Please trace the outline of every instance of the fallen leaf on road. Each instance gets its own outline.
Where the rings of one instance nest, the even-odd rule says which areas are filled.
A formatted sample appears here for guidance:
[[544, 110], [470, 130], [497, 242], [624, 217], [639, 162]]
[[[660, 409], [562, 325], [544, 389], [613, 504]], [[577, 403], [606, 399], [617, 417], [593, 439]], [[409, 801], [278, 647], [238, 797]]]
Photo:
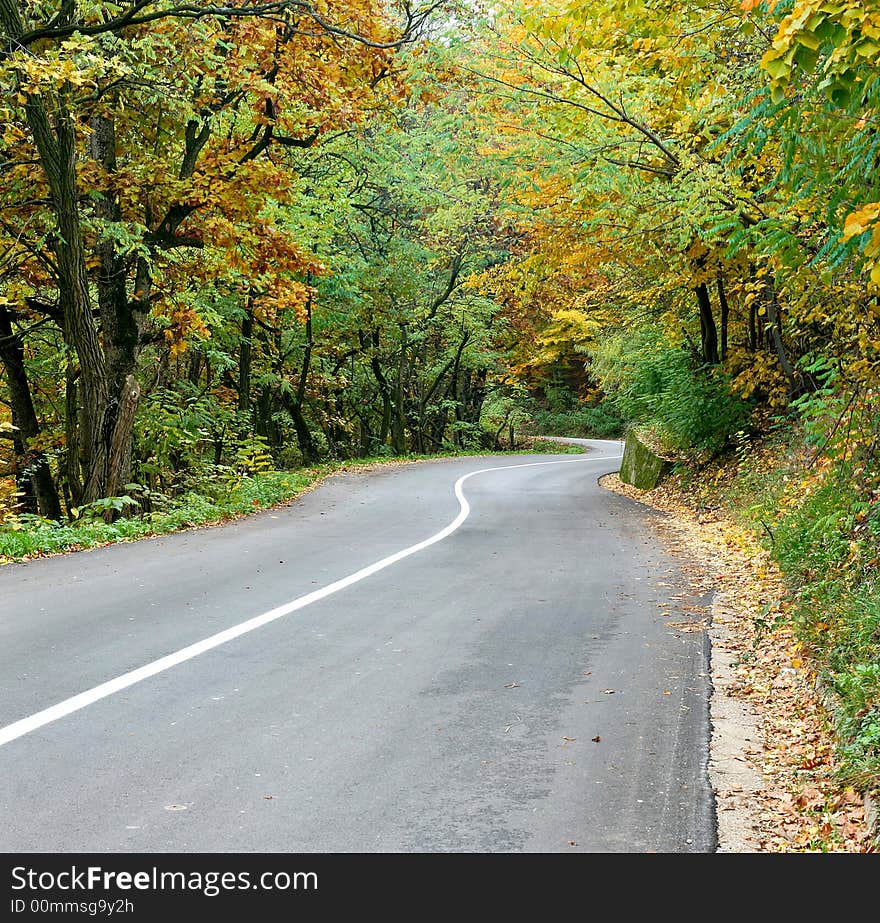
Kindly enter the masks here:
[[701, 632], [706, 630], [706, 625], [704, 621], [698, 621], [694, 622], [686, 622], [670, 623], [670, 627], [676, 630], [684, 633]]
[[600, 742], [601, 738], [600, 735], [597, 735], [591, 739], [592, 741], [597, 743]]

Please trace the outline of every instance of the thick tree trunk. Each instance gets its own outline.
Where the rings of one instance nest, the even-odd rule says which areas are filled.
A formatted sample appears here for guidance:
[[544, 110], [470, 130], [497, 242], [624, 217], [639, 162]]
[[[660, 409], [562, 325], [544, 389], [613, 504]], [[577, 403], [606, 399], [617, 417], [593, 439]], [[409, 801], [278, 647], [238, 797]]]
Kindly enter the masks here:
[[104, 489], [106, 496], [113, 496], [125, 488], [130, 479], [131, 463], [132, 436], [135, 418], [140, 396], [140, 388], [134, 375], [128, 375], [119, 399], [116, 411], [116, 420], [111, 436], [108, 454], [107, 480]]
[[[79, 362], [77, 394], [78, 398], [79, 456], [75, 461], [83, 472], [82, 498], [88, 501], [101, 497], [106, 480], [107, 454], [110, 433], [105, 416], [108, 406], [108, 386], [106, 365], [93, 315], [86, 268], [86, 258], [77, 193], [75, 123], [64, 102], [65, 88], [58, 90], [58, 103], [50, 118], [41, 96], [28, 95], [25, 107], [28, 121], [49, 187], [57, 227], [53, 242], [65, 342]], [[8, 33], [10, 4], [4, 1], [0, 7]]]
[[6, 374], [12, 408], [14, 425], [18, 428], [14, 442], [17, 457], [16, 466], [19, 471], [26, 473], [19, 484], [28, 492], [24, 500], [32, 509], [48, 519], [61, 520], [61, 509], [58, 492], [52, 477], [48, 461], [43, 452], [30, 450], [29, 442], [42, 432], [35, 411], [24, 361], [24, 351], [20, 339], [14, 334], [7, 308], [0, 302], [0, 357]]
[[[100, 435], [105, 444], [95, 448], [95, 455], [100, 458], [106, 457], [106, 468], [102, 478], [99, 472], [93, 489], [101, 496], [112, 496], [130, 480], [132, 435], [140, 391], [135, 375], [142, 330], [148, 303], [148, 282], [144, 277], [143, 268], [139, 263], [135, 299], [130, 301], [127, 295], [125, 260], [119, 254], [111, 237], [96, 244], [98, 263], [97, 289], [102, 331], [102, 342], [106, 371], [108, 399]], [[95, 205], [96, 216], [109, 223], [121, 222], [122, 218], [117, 192], [113, 186], [117, 169], [115, 123], [111, 115], [94, 116], [91, 122], [90, 150], [93, 158], [103, 167], [108, 179], [108, 186]]]
[[74, 130], [72, 123], [65, 113], [58, 113], [58, 160], [52, 166], [48, 166], [53, 151], [41, 153], [52, 193], [58, 228], [55, 246], [65, 341], [80, 363], [77, 384], [80, 463], [83, 501], [89, 502], [103, 496], [107, 473], [107, 449], [113, 421], [106, 418], [109, 403], [107, 371], [93, 316], [87, 276], [85, 251], [77, 200]]
[[[105, 413], [108, 401], [106, 366], [93, 316], [86, 269], [86, 261], [77, 190], [75, 122], [66, 105], [67, 86], [57, 89], [57, 102], [50, 116], [42, 95], [27, 94], [25, 104], [26, 116], [49, 188], [56, 226], [53, 242], [65, 342], [79, 362], [79, 382], [76, 390], [79, 400], [79, 458], [74, 460], [84, 472], [83, 496], [87, 501], [101, 496], [106, 473]], [[6, 34], [13, 42], [24, 33], [24, 28], [17, 4], [11, 0], [0, 0], [0, 19]], [[62, 7], [62, 18], [74, 15], [73, 5]]]

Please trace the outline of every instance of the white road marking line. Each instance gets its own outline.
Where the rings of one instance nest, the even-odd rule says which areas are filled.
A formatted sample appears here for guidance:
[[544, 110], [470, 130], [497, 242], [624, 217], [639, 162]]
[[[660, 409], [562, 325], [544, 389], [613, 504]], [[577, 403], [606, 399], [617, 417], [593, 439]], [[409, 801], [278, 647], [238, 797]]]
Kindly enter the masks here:
[[240, 637], [361, 581], [384, 569], [449, 537], [464, 523], [470, 512], [470, 506], [461, 488], [468, 479], [479, 474], [502, 470], [578, 462], [612, 460], [623, 456], [603, 456], [599, 458], [589, 457], [556, 461], [491, 467], [477, 470], [464, 475], [455, 482], [454, 491], [460, 505], [460, 512], [449, 525], [423, 541], [408, 547], [323, 587], [149, 663], [6, 726], [0, 729], [0, 747], [10, 742], [114, 694]]

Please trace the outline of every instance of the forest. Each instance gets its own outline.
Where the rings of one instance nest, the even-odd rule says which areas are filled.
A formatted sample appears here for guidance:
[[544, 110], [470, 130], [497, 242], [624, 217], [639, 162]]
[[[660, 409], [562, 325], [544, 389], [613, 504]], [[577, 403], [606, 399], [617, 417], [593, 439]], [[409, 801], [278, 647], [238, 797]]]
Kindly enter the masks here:
[[675, 464], [683, 483], [731, 471], [740, 515], [764, 538], [788, 580], [797, 631], [843, 702], [837, 726], [846, 778], [874, 785], [880, 772], [880, 413], [880, 3], [875, 0], [594, 0], [314, 0], [191, 0], [0, 0], [0, 553], [6, 560], [160, 531], [278, 502], [302, 487], [315, 467], [369, 459], [515, 448], [523, 434], [616, 437], [635, 427]]

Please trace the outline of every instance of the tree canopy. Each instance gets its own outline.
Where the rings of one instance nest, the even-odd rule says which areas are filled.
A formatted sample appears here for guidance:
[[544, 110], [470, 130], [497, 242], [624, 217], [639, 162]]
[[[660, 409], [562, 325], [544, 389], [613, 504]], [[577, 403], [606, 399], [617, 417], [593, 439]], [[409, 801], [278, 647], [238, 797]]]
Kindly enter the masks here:
[[146, 490], [171, 495], [252, 459], [285, 468], [326, 458], [488, 446], [513, 419], [551, 425], [554, 412], [585, 413], [586, 430], [609, 434], [628, 421], [652, 426], [676, 452], [722, 452], [737, 432], [766, 427], [778, 413], [850, 414], [846, 445], [869, 453], [878, 439], [874, 406], [879, 362], [880, 194], [876, 161], [880, 8], [876, 3], [700, 0], [685, 6], [664, 0], [487, 4], [281, 1], [262, 4], [0, 0], [2, 113], [0, 176], [0, 356], [2, 363], [0, 455], [7, 513], [30, 511], [57, 522], [85, 505]]

